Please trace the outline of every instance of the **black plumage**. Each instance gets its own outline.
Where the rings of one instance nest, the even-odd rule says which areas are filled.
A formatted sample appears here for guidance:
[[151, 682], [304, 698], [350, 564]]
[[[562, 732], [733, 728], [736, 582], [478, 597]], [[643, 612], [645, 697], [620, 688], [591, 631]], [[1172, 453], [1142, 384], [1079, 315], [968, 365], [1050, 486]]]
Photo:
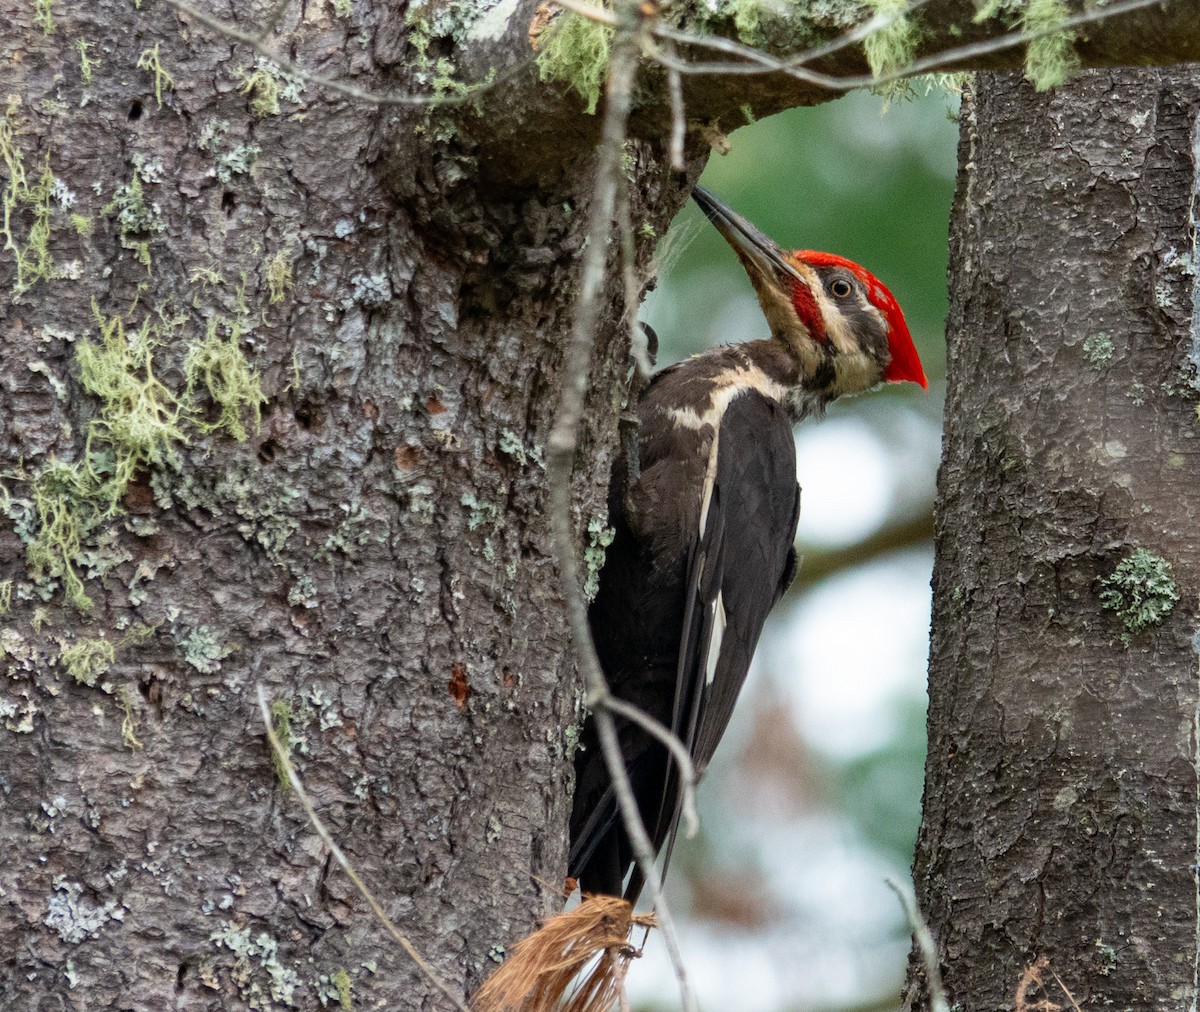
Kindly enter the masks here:
[[[640, 402], [640, 471], [630, 483], [624, 461], [616, 468], [610, 498], [610, 520], [616, 531], [589, 615], [600, 659], [614, 693], [645, 710], [673, 730], [688, 747], [701, 774], [726, 728], [767, 615], [795, 575], [793, 540], [799, 513], [792, 422], [783, 405], [751, 384], [731, 381], [748, 364], [743, 347], [722, 349], [659, 373]], [[585, 891], [619, 895], [633, 857], [591, 721], [584, 728], [577, 760], [570, 869]], [[678, 776], [664, 746], [634, 724], [619, 720], [619, 738], [641, 814], [656, 850], [672, 835], [679, 813]], [[634, 899], [642, 886], [636, 869], [625, 894]]]
[[[792, 425], [837, 397], [866, 390], [882, 381], [927, 383], [900, 307], [887, 288], [866, 269], [832, 253], [781, 250], [773, 241], [699, 186], [693, 193], [709, 219], [734, 248], [754, 286], [772, 338], [710, 351], [657, 374], [640, 399], [637, 467], [621, 460], [614, 472], [609, 499], [610, 520], [616, 531], [589, 616], [601, 664], [614, 693], [659, 720], [685, 742], [701, 775], [726, 727], [768, 614], [796, 572], [793, 541], [800, 512]], [[576, 758], [576, 791], [570, 825], [570, 870], [585, 891], [618, 895], [636, 899], [642, 884], [617, 807], [608, 771], [589, 719]], [[656, 849], [670, 848], [679, 814], [678, 777], [665, 747], [635, 725], [618, 719], [619, 741], [641, 815]]]

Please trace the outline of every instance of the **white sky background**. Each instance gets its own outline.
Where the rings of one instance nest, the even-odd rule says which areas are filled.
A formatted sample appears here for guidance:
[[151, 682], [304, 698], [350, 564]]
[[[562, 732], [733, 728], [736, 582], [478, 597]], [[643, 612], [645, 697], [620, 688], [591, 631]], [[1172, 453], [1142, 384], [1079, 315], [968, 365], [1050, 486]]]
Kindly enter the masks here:
[[[886, 876], [908, 881], [909, 866], [874, 848], [836, 803], [790, 818], [756, 818], [723, 809], [721, 763], [733, 761], [753, 728], [754, 700], [767, 696], [785, 703], [808, 751], [834, 769], [862, 758], [908, 732], [898, 715], [924, 709], [932, 547], [893, 555], [826, 580], [792, 605], [781, 605], [769, 623], [737, 711], [701, 793], [701, 810], [719, 841], [763, 870], [778, 916], [766, 931], [753, 932], [686, 918], [688, 888], [679, 880], [668, 891], [681, 924], [685, 959], [702, 1008], [709, 1012], [794, 1012], [848, 1008], [900, 996], [909, 948], [907, 930]], [[829, 548], [857, 543], [913, 502], [931, 501], [940, 445], [940, 392], [907, 385], [887, 396], [872, 395], [834, 406], [824, 420], [808, 420], [797, 432], [798, 470], [803, 488], [799, 540], [802, 547]], [[944, 97], [897, 107], [880, 117], [877, 100], [861, 97], [844, 105], [845, 146], [859, 159], [858, 176], [886, 171], [886, 155], [898, 147], [919, 151], [939, 172], [953, 174], [953, 128], [946, 129]], [[765, 337], [760, 311], [733, 256], [722, 270], [698, 270], [681, 286], [666, 276], [642, 313], [665, 339], [689, 317], [687, 309], [699, 289], [728, 291], [728, 301], [705, 323], [707, 345]], [[644, 958], [634, 964], [627, 982], [636, 1009], [678, 1009], [678, 991], [659, 937], [653, 935]], [[846, 189], [837, 169], [804, 185], [814, 191]], [[720, 194], [720, 177], [733, 170], [725, 163], [704, 178]]]

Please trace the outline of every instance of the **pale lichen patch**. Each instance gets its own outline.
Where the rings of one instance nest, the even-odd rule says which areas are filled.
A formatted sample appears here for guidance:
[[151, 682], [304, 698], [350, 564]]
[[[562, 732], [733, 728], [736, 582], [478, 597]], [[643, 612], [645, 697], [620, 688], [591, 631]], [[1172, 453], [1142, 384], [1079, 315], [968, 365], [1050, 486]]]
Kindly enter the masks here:
[[1120, 562], [1112, 574], [1101, 581], [1103, 589], [1099, 595], [1102, 606], [1115, 612], [1122, 622], [1123, 632], [1120, 638], [1125, 645], [1129, 644], [1134, 634], [1162, 623], [1172, 611], [1180, 597], [1170, 564], [1160, 556], [1144, 548], [1139, 548]]
[[83, 886], [79, 883], [66, 880], [65, 876], [59, 875], [54, 880], [54, 893], [47, 902], [48, 910], [42, 922], [66, 942], [76, 944], [97, 936], [106, 923], [112, 920], [124, 920], [125, 911], [121, 904], [112, 899], [99, 906], [83, 898]]
[[603, 518], [593, 517], [588, 524], [588, 534], [589, 542], [584, 552], [584, 561], [586, 572], [584, 595], [590, 602], [598, 592], [600, 573], [603, 567], [607, 549], [612, 543], [615, 536], [615, 530], [607, 525]]
[[220, 670], [223, 659], [233, 653], [236, 647], [223, 644], [217, 631], [205, 624], [191, 629], [185, 634], [176, 637], [183, 656], [184, 661], [201, 673], [210, 674]]
[[277, 941], [264, 932], [252, 938], [250, 928], [225, 922], [218, 931], [209, 936], [212, 942], [234, 954], [235, 961], [231, 974], [232, 981], [251, 1010], [269, 1010], [273, 1002], [292, 1007], [297, 1007], [296, 992], [303, 984], [298, 974], [279, 960]]

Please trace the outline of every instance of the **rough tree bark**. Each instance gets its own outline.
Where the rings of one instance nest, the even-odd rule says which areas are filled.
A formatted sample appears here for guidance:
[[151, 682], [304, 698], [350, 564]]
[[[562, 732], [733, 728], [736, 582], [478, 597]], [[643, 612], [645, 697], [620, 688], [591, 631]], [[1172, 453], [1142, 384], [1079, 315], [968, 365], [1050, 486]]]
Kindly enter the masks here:
[[970, 1009], [1012, 1007], [1025, 969], [1049, 961], [1022, 997], [1070, 1006], [1049, 971], [1056, 972], [1081, 1006], [1154, 1009], [1195, 1007], [1197, 965], [1197, 592], [1200, 588], [1199, 416], [1200, 297], [1195, 264], [1200, 166], [1200, 71], [1192, 70], [1094, 72], [1050, 95], [1037, 96], [1014, 75], [982, 75], [963, 109], [959, 185], [951, 228], [952, 285], [944, 452], [939, 480], [926, 796], [917, 867], [918, 890], [941, 943], [949, 995]]
[[[434, 968], [465, 994], [555, 899], [563, 870], [571, 745], [580, 702], [548, 554], [542, 463], [594, 169], [595, 123], [569, 88], [539, 82], [528, 52], [533, 0], [470, 4], [214, 4], [209, 13], [251, 34], [278, 13], [268, 40], [311, 70], [369, 90], [453, 94], [495, 69], [503, 83], [455, 110], [361, 102], [292, 78], [161, 0], [9, 3], [1, 30], [4, 326], [0, 355], [0, 658], [6, 676], [0, 694], [0, 1001], [10, 1008], [200, 1009], [334, 1005], [407, 1009], [446, 1006], [371, 920], [275, 775], [256, 713], [255, 686], [264, 685], [306, 781], [339, 839]], [[597, 347], [575, 490], [580, 546], [595, 569], [627, 356], [614, 285]], [[705, 161], [703, 134], [690, 131], [686, 173], [667, 169], [665, 106], [652, 74], [625, 165], [638, 224], [639, 269]], [[1184, 0], [1090, 31], [1082, 55], [1099, 63], [1145, 52], [1176, 60], [1200, 53]], [[822, 96], [777, 77], [688, 85], [692, 126], [711, 124], [750, 103], [759, 114]], [[968, 1], [929, 4], [925, 48], [999, 28], [973, 25]], [[799, 18], [794, 39], [827, 39], [866, 13], [849, 3], [818, 23]], [[829, 73], [863, 70], [856, 46], [821, 65]]]

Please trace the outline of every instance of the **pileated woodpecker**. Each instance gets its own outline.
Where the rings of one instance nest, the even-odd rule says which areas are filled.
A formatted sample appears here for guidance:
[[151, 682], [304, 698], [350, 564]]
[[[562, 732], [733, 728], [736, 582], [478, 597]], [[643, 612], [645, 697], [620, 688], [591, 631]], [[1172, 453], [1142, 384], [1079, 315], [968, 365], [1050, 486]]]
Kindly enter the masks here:
[[[796, 575], [794, 543], [800, 504], [792, 427], [839, 396], [863, 391], [883, 381], [927, 383], [901, 309], [889, 290], [867, 270], [834, 254], [785, 250], [699, 186], [692, 196], [733, 248], [749, 275], [771, 330], [771, 338], [711, 350], [657, 373], [639, 399], [638, 461], [619, 460], [614, 472], [609, 501], [610, 522], [616, 530], [589, 615], [599, 657], [614, 694], [651, 714], [681, 738], [702, 775], [729, 721], [767, 615]], [[593, 725], [587, 721], [577, 755], [569, 869], [585, 892], [619, 895], [634, 859]], [[618, 718], [619, 740], [640, 812], [656, 851], [673, 838], [680, 810], [679, 777], [666, 748], [636, 725]], [[634, 902], [644, 882], [634, 867], [623, 895]]]

